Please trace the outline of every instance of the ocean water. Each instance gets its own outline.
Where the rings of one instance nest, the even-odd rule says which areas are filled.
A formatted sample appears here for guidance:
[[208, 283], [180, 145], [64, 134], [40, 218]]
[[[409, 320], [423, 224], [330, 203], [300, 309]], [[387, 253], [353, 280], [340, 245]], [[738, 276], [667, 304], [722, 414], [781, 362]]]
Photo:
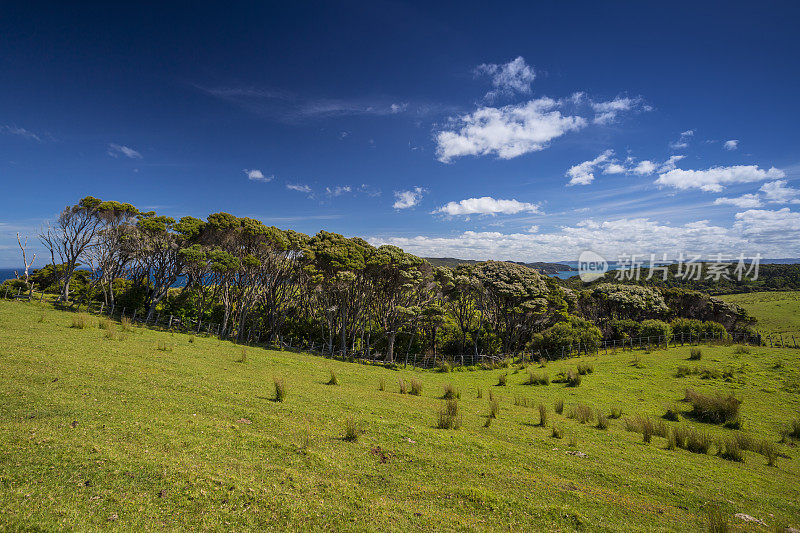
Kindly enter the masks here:
[[19, 272], [22, 277], [25, 269], [24, 268], [10, 269], [0, 268], [0, 283], [6, 280], [11, 279], [16, 279], [15, 271]]

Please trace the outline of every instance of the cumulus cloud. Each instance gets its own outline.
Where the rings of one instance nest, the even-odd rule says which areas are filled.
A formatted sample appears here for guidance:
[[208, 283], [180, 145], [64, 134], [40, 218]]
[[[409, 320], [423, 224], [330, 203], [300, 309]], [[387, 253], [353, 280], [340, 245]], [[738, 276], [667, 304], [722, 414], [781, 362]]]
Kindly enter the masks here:
[[723, 145], [724, 149], [731, 151], [735, 150], [738, 148], [739, 140], [734, 139], [725, 141]]
[[531, 84], [535, 78], [535, 71], [525, 61], [523, 57], [520, 56], [509, 62], [504, 64], [481, 64], [475, 70], [476, 76], [485, 75], [489, 75], [492, 80], [492, 85], [496, 88], [485, 95], [487, 99], [493, 100], [501, 96], [509, 96], [515, 93], [526, 94], [531, 94]]
[[732, 205], [741, 208], [750, 208], [761, 207], [762, 203], [760, 197], [756, 194], [745, 194], [741, 196], [732, 198], [724, 197], [717, 198], [714, 202], [715, 205]]
[[655, 173], [658, 167], [655, 163], [649, 160], [641, 160], [635, 167], [631, 168], [631, 172], [638, 175], [649, 175]]
[[531, 152], [543, 150], [551, 140], [560, 137], [569, 132], [578, 130], [586, 126], [586, 120], [578, 116], [564, 116], [556, 108], [560, 105], [557, 101], [544, 97], [523, 104], [500, 107], [481, 107], [472, 113], [461, 116], [451, 122], [449, 130], [441, 131], [435, 136], [437, 147], [437, 155], [439, 160], [446, 163], [457, 157], [472, 155], [484, 155], [495, 154], [502, 159], [510, 159]]
[[621, 174], [626, 172], [626, 168], [622, 165], [618, 163], [610, 163], [603, 168], [603, 174], [611, 174], [609, 175], [617, 174]]
[[759, 190], [763, 193], [766, 200], [771, 203], [790, 203], [795, 204], [800, 203], [800, 189], [789, 187], [788, 188], [786, 180], [778, 180], [763, 184]]
[[111, 143], [108, 146], [107, 154], [111, 156], [116, 158], [122, 155], [129, 158], [134, 159], [141, 159], [142, 155], [137, 151], [127, 146]]
[[613, 150], [606, 150], [594, 159], [582, 162], [569, 168], [565, 175], [570, 178], [567, 186], [578, 185], [589, 185], [594, 179], [594, 171], [597, 166], [608, 161], [613, 155]]
[[745, 183], [777, 179], [785, 177], [785, 172], [773, 167], [767, 170], [761, 169], [754, 165], [738, 165], [726, 167], [717, 166], [704, 170], [693, 170], [673, 169], [661, 174], [655, 182], [658, 185], [676, 188], [682, 190], [696, 188], [710, 192], [721, 192], [726, 184]]
[[627, 218], [612, 220], [597, 220], [591, 219], [545, 232], [504, 233], [492, 231], [485, 232], [467, 231], [455, 236], [375, 237], [369, 239], [372, 244], [393, 244], [419, 256], [448, 256], [482, 260], [488, 259], [526, 261], [554, 261], [575, 260], [583, 250], [594, 250], [612, 261], [622, 254], [640, 254], [640, 259], [646, 260], [652, 252], [660, 257], [664, 252], [674, 258], [681, 252], [712, 257], [721, 252], [735, 258], [741, 253], [751, 256], [759, 253], [764, 257], [800, 256], [800, 214], [785, 208], [778, 211], [752, 210], [737, 213], [732, 228], [712, 224], [706, 220], [693, 221], [682, 225], [665, 224], [646, 218]]
[[311, 193], [312, 189], [308, 185], [302, 184], [286, 184], [286, 188], [290, 190], [305, 193]]
[[440, 213], [452, 216], [462, 216], [476, 214], [485, 215], [508, 214], [516, 214], [522, 212], [539, 213], [540, 209], [539, 205], [525, 202], [520, 202], [515, 199], [510, 200], [496, 199], [486, 196], [487, 197], [465, 199], [458, 202], [450, 202], [434, 211], [434, 213]]
[[395, 201], [393, 205], [394, 209], [407, 209], [416, 206], [420, 202], [425, 191], [425, 189], [421, 187], [414, 187], [413, 189], [404, 191], [395, 191], [394, 193]]
[[246, 169], [242, 171], [247, 175], [249, 180], [253, 181], [264, 182], [268, 182], [272, 180], [275, 176], [265, 176], [260, 169]]
[[595, 113], [593, 120], [594, 124], [606, 124], [614, 122], [620, 113], [637, 109], [649, 110], [649, 107], [643, 105], [643, 101], [641, 97], [632, 98], [619, 96], [612, 100], [603, 102], [591, 102], [590, 104]]

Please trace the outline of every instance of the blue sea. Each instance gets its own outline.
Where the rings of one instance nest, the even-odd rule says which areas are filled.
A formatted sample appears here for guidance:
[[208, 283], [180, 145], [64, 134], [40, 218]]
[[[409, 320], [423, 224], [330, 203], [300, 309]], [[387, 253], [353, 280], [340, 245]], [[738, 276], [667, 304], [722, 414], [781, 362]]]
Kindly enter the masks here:
[[0, 283], [6, 280], [11, 279], [16, 279], [15, 271], [17, 271], [22, 277], [24, 273], [24, 268], [10, 269], [0, 268]]

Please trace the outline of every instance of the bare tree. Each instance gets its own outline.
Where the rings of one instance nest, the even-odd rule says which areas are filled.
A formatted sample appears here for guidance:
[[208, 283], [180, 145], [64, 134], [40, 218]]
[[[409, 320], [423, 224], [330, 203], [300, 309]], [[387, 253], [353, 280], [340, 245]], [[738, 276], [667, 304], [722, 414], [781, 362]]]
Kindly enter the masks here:
[[25, 278], [25, 282], [29, 284], [29, 269], [35, 260], [36, 255], [34, 252], [32, 259], [28, 263], [27, 256], [27, 250], [28, 238], [26, 235], [24, 244], [22, 243], [21, 238], [19, 233], [17, 233], [17, 238], [19, 246], [22, 252], [24, 267], [25, 267], [24, 274]]
[[77, 205], [65, 207], [57, 219], [54, 227], [49, 224], [41, 230], [39, 237], [42, 243], [47, 247], [50, 252], [54, 267], [56, 266], [55, 258], [58, 257], [62, 265], [60, 272], [56, 269], [61, 278], [61, 290], [60, 301], [67, 301], [69, 297], [69, 289], [70, 281], [77, 267], [82, 256], [93, 243], [102, 223], [101, 219], [97, 217], [97, 209], [102, 201], [91, 197], [85, 197]]

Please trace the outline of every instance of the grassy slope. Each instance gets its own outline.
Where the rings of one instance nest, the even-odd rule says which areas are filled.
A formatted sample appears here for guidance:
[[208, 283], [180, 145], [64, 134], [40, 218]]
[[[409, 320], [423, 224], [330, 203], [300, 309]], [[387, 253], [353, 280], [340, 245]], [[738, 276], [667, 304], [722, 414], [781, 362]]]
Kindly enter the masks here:
[[[242, 348], [219, 340], [136, 329], [110, 341], [101, 329], [70, 329], [72, 315], [28, 304], [2, 302], [0, 314], [0, 529], [103, 529], [110, 526], [137, 531], [158, 529], [293, 530], [698, 530], [707, 502], [719, 503], [728, 515], [742, 511], [773, 524], [800, 526], [800, 459], [796, 448], [782, 445], [777, 468], [767, 466], [763, 457], [747, 451], [745, 463], [733, 463], [714, 456], [664, 450], [664, 438], [645, 445], [638, 434], [625, 432], [619, 419], [605, 432], [552, 413], [553, 402], [561, 397], [569, 407], [580, 401], [607, 411], [618, 406], [628, 413], [663, 414], [665, 405], [682, 397], [686, 385], [705, 391], [734, 391], [741, 400], [746, 432], [776, 441], [780, 426], [800, 413], [798, 350], [754, 348], [751, 355], [735, 354], [733, 347], [704, 347], [702, 365], [739, 368], [735, 382], [671, 377], [677, 365], [686, 363], [689, 347], [640, 355], [642, 368], [631, 366], [631, 352], [591, 358], [595, 369], [578, 388], [521, 386], [525, 373], [510, 374], [508, 387], [494, 387], [502, 370], [450, 373], [398, 371], [248, 347], [246, 363], [237, 363]], [[462, 390], [463, 427], [455, 432], [433, 428], [443, 385], [451, 382]], [[551, 419], [567, 431], [563, 440], [551, 439], [549, 429], [539, 428], [536, 408], [513, 406], [514, 395], [547, 404]], [[353, 415], [366, 431], [355, 444], [341, 439], [345, 418]], [[397, 378], [418, 378], [425, 386], [421, 397], [397, 394]], [[484, 427], [489, 388], [502, 400], [501, 414], [488, 429]], [[283, 376], [289, 390], [285, 403], [273, 403], [273, 376]], [[576, 359], [547, 365], [549, 375], [578, 363]], [[573, 437], [584, 458], [565, 454]], [[338, 373], [340, 386], [325, 385], [331, 368]], [[718, 435], [731, 431], [697, 423]], [[158, 351], [158, 342], [168, 342], [173, 351]], [[377, 390], [380, 378], [387, 382], [387, 392]], [[485, 398], [475, 398], [479, 386]]]
[[785, 334], [795, 335], [799, 346], [800, 344], [800, 291], [789, 291], [785, 292], [762, 292], [724, 295], [718, 297], [725, 301], [738, 304], [745, 308], [748, 312], [758, 320], [756, 328], [764, 333]]

